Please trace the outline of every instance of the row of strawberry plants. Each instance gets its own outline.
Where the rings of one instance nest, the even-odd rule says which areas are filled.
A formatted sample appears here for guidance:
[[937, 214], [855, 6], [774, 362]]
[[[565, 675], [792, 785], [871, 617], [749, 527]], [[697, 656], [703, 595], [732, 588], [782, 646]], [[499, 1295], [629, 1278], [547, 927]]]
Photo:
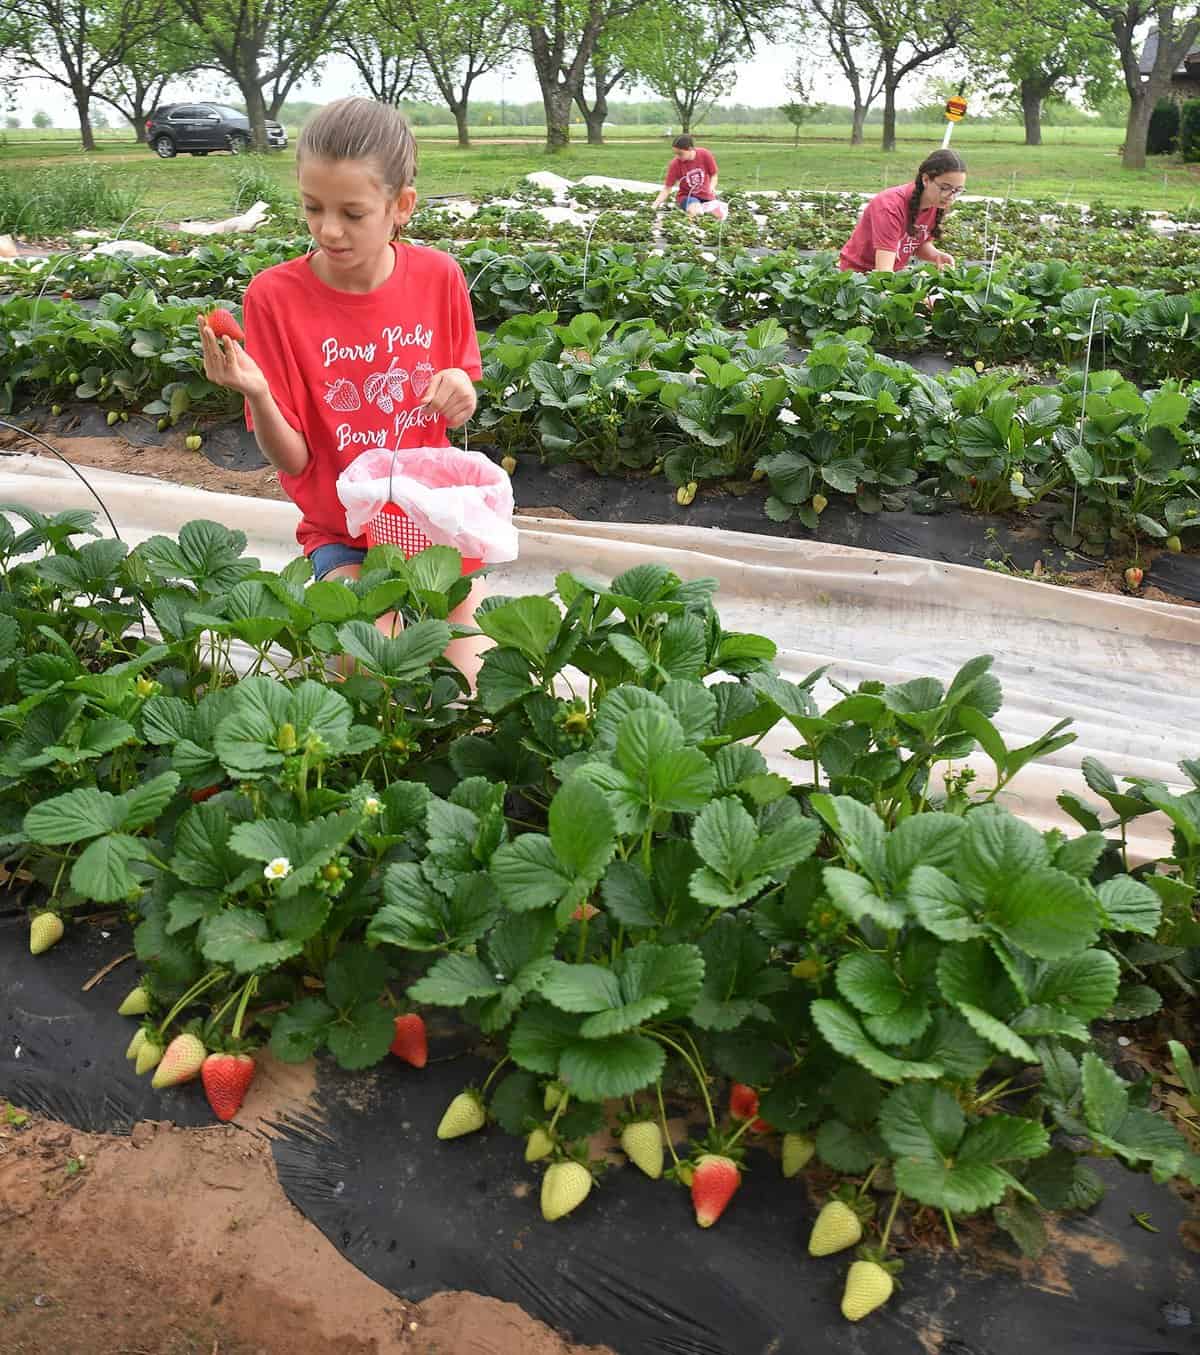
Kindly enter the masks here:
[[[1194, 407], [1197, 395], [1170, 382], [1145, 395], [1110, 369], [1089, 373], [1086, 395], [1082, 375], [1068, 372], [1059, 386], [1016, 386], [1014, 376], [966, 371], [935, 380], [864, 348], [872, 332], [852, 329], [835, 341], [816, 333], [813, 352], [797, 364], [776, 321], [763, 322], [742, 333], [701, 326], [680, 334], [639, 319], [618, 324], [584, 312], [564, 326], [549, 312], [511, 317], [485, 338], [478, 424], [503, 458], [533, 449], [546, 460], [580, 459], [602, 472], [663, 471], [687, 503], [701, 483], [770, 477], [767, 513], [778, 521], [795, 517], [814, 530], [829, 492], [854, 495], [859, 508], [874, 512], [903, 491], [926, 509], [948, 499], [993, 512], [1045, 502], [1070, 512], [1055, 528], [1064, 545], [1136, 552], [1142, 538], [1178, 549], [1200, 519]], [[237, 402], [204, 379], [191, 306], [161, 303], [141, 289], [127, 298], [112, 293], [87, 317], [71, 304], [19, 297], [0, 307], [0, 344], [14, 356], [6, 386], [14, 403], [19, 385], [52, 400], [73, 396], [107, 403], [110, 423], [137, 406], [166, 425], [202, 411], [234, 413]], [[917, 292], [893, 294], [914, 314]]]
[[515, 470], [516, 454], [534, 445], [545, 460], [583, 459], [601, 473], [657, 471], [677, 485], [680, 504], [690, 503], [701, 482], [769, 481], [768, 516], [816, 529], [830, 494], [850, 495], [864, 512], [908, 502], [924, 512], [955, 501], [977, 511], [1002, 512], [1042, 505], [1057, 510], [1056, 535], [1065, 546], [1136, 553], [1143, 539], [1179, 550], [1200, 525], [1200, 385], [1169, 382], [1145, 393], [1112, 371], [1078, 372], [1065, 373], [1058, 386], [1019, 386], [1014, 375], [962, 369], [936, 379], [865, 348], [866, 331], [820, 336], [802, 363], [789, 364], [784, 332], [771, 320], [742, 333], [700, 328], [680, 337], [641, 323], [617, 325], [583, 314], [563, 327], [547, 315], [514, 317], [486, 341], [478, 425]]
[[[994, 268], [964, 267], [940, 275], [918, 268], [892, 276], [843, 273], [830, 260], [802, 261], [786, 255], [759, 258], [740, 252], [727, 259], [650, 255], [630, 245], [602, 245], [584, 255], [537, 249], [502, 251], [485, 242], [456, 248], [468, 278], [477, 322], [487, 324], [538, 308], [552, 308], [565, 318], [586, 311], [621, 320], [651, 316], [675, 328], [707, 323], [746, 324], [770, 312], [802, 341], [825, 328], [867, 327], [875, 347], [902, 350], [938, 345], [974, 361], [1080, 362], [1092, 345], [1111, 363], [1149, 379], [1193, 374], [1200, 349], [1200, 292], [1169, 293], [1118, 286], [1088, 287], [1079, 266], [1056, 259]], [[170, 261], [52, 260], [45, 269], [6, 271], [10, 283], [19, 283], [34, 299], [5, 303], [3, 329], [54, 323], [57, 301], [113, 288], [130, 299], [158, 297], [171, 309], [197, 304], [208, 297], [239, 295], [252, 274], [276, 259], [301, 252], [303, 241], [261, 244], [258, 254], [208, 245], [191, 257]]]
[[[370, 553], [360, 581], [312, 583], [302, 559], [275, 574], [244, 555], [245, 538], [209, 521], [139, 544], [87, 539], [92, 515], [71, 510], [52, 517], [9, 506], [29, 527], [19, 533], [0, 517], [0, 663], [3, 855], [12, 877], [37, 882], [30, 948], [38, 953], [88, 913], [125, 911], [143, 974], [121, 1009], [141, 1018], [128, 1054], [163, 1087], [201, 1076], [219, 1115], [234, 1115], [263, 1041], [285, 1062], [326, 1051], [346, 1069], [427, 1058], [422, 1010], [442, 1009], [473, 1028], [496, 1062], [485, 1084], [456, 1095], [437, 1131], [454, 1140], [494, 1122], [524, 1140], [526, 1161], [545, 1163], [541, 1209], [551, 1221], [583, 1205], [596, 1170], [587, 1141], [606, 1124], [640, 1169], [688, 1187], [700, 1226], [712, 1226], [737, 1192], [746, 1152], [778, 1151], [786, 1177], [816, 1163], [844, 1178], [809, 1241], [817, 1256], [865, 1242], [842, 1311], [857, 1320], [890, 1293], [889, 1222], [903, 1205], [954, 1222], [987, 1212], [1031, 1254], [1044, 1244], [1047, 1213], [1089, 1207], [1104, 1188], [1088, 1156], [1200, 1183], [1197, 1146], [1147, 1105], [1150, 1085], [1127, 1083], [1099, 1053], [1093, 1022], [1143, 1019], [1188, 994], [1200, 983], [1200, 767], [1183, 762], [1187, 793], [1084, 764], [1095, 802], [1059, 799], [1082, 832], [1036, 831], [1005, 809], [1006, 788], [1024, 766], [1072, 741], [1064, 721], [1024, 748], [1007, 748], [994, 723], [1002, 695], [987, 656], [968, 663], [951, 681], [865, 682], [822, 711], [812, 695], [823, 669], [796, 683], [778, 674], [771, 640], [722, 628], [712, 582], [641, 564], [605, 585], [565, 571], [550, 596], [490, 597], [477, 622], [492, 642], [473, 694], [442, 655], [455, 629], [444, 619], [467, 591], [456, 553], [438, 546], [407, 562], [388, 546]], [[1174, 830], [1170, 856], [1131, 870], [1124, 848], [1129, 822], [1164, 814]], [[771, 768], [756, 745], [779, 725], [795, 745], [792, 777]], [[679, 1145], [664, 1110], [685, 1101], [697, 1139]], [[388, 639], [372, 623], [399, 606], [409, 625]], [[892, 1194], [887, 1225], [870, 1233], [878, 1190]], [[954, 768], [976, 749], [992, 764], [989, 777]], [[1153, 1051], [1193, 1073], [1181, 1046]]]

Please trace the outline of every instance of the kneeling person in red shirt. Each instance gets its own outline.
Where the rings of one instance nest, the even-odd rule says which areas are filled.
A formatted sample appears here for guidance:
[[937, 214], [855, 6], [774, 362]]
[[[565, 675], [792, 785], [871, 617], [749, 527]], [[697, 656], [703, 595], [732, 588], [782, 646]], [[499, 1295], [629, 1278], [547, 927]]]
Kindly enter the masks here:
[[867, 203], [849, 240], [841, 251], [839, 265], [843, 271], [900, 271], [914, 258], [933, 263], [940, 269], [954, 266], [953, 256], [937, 248], [943, 217], [966, 186], [966, 163], [956, 152], [947, 148], [936, 150], [920, 165], [913, 182], [884, 190]]
[[704, 204], [715, 201], [718, 177], [718, 167], [712, 154], [705, 148], [696, 146], [692, 135], [683, 134], [673, 141], [673, 157], [667, 170], [664, 185], [654, 200], [653, 209], [658, 211], [677, 185], [677, 205], [692, 218], [703, 213]]

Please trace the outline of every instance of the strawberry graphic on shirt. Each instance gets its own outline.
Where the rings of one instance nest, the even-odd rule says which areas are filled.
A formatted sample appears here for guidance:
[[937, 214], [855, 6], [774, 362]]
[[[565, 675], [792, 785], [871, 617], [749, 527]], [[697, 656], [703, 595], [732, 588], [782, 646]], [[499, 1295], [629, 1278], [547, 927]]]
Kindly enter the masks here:
[[372, 373], [363, 383], [363, 394], [369, 402], [376, 404], [383, 413], [392, 413], [396, 402], [404, 401], [405, 387], [409, 379], [409, 373], [398, 365], [400, 359], [394, 358], [386, 371]]
[[434, 371], [432, 364], [426, 360], [416, 364], [413, 369], [411, 380], [413, 392], [417, 398], [421, 398], [429, 388]]
[[323, 398], [332, 410], [339, 412], [352, 412], [360, 409], [361, 403], [357, 388], [352, 381], [343, 378], [335, 381], [325, 383], [327, 388]]

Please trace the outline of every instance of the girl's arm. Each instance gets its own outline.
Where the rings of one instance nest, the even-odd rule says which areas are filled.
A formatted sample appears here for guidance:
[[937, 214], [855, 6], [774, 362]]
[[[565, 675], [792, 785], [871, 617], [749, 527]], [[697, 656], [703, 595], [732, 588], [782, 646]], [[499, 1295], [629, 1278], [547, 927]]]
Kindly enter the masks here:
[[926, 240], [915, 252], [915, 257], [935, 264], [940, 268], [954, 265], [954, 257], [946, 252], [939, 250], [931, 240]]
[[226, 336], [219, 339], [201, 315], [198, 319], [206, 377], [216, 384], [242, 394], [250, 410], [255, 437], [260, 450], [277, 470], [287, 475], [300, 475], [308, 464], [309, 452], [304, 436], [287, 423], [270, 391], [268, 383], [260, 367], [233, 338]]
[[875, 249], [874, 271], [895, 272], [896, 250]]

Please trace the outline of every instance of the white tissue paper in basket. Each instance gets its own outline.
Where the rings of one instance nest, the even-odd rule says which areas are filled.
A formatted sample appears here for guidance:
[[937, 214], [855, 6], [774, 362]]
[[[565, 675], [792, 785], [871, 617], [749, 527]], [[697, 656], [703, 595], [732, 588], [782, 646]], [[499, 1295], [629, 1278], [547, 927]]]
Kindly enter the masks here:
[[452, 546], [464, 556], [495, 565], [518, 558], [518, 535], [512, 521], [514, 503], [511, 482], [507, 472], [480, 453], [449, 447], [422, 448], [393, 451], [373, 450], [360, 454], [340, 475], [335, 488], [346, 511], [347, 531], [353, 537], [361, 536], [367, 523], [379, 514], [389, 498], [394, 502], [433, 543]]

